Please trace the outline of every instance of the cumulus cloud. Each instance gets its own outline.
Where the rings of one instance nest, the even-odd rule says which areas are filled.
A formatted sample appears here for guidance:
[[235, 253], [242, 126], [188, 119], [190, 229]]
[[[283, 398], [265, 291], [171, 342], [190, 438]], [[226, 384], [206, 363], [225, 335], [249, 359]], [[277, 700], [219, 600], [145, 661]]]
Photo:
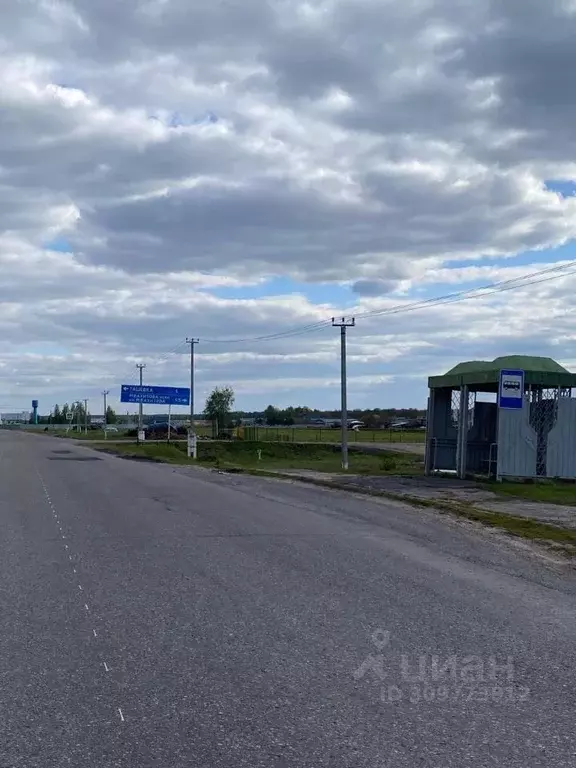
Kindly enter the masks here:
[[[571, 1], [415, 0], [402, 4], [375, 0], [195, 2], [180, 0], [100, 0], [23, 0], [5, 5], [0, 36], [0, 282], [0, 363], [12, 398], [42, 392], [71, 397], [101, 386], [94, 381], [115, 381], [140, 358], [151, 361], [186, 335], [236, 339], [284, 332], [296, 325], [314, 324], [339, 311], [367, 312], [466, 284], [508, 278], [554, 259], [546, 250], [572, 241], [576, 232], [576, 197], [559, 195], [548, 182], [576, 178], [570, 80], [576, 12]], [[569, 276], [555, 283], [431, 311], [363, 320], [355, 330], [357, 395], [362, 401], [405, 397], [397, 378], [444, 368], [453, 358], [491, 357], [505, 345], [574, 360], [576, 351], [564, 318], [573, 305], [573, 280]], [[236, 380], [247, 403], [267, 389], [313, 397], [320, 377], [337, 378], [337, 339], [328, 327], [317, 334], [282, 337], [270, 342], [206, 344], [205, 381]], [[158, 377], [181, 376], [179, 356], [158, 363]], [[315, 298], [314, 284], [334, 285], [334, 298]], [[267, 279], [292, 281], [266, 297]], [[48, 244], [60, 239], [67, 247], [50, 251]], [[409, 396], [424, 401], [422, 386]], [[265, 384], [276, 376], [287, 385]], [[539, 255], [515, 261], [528, 250]], [[395, 350], [383, 357], [375, 348]]]

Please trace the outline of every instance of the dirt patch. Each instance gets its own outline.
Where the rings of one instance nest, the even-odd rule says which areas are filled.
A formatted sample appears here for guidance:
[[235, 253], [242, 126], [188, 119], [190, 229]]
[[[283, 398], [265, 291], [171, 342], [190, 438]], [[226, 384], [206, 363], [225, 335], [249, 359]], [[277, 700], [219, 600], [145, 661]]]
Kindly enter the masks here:
[[417, 477], [351, 475], [333, 475], [325, 473], [298, 471], [285, 471], [283, 474], [305, 476], [311, 479], [325, 480], [338, 483], [339, 487], [360, 491], [378, 493], [388, 493], [398, 497], [404, 496], [408, 499], [421, 499], [425, 502], [446, 502], [450, 504], [461, 504], [472, 508], [476, 507], [496, 514], [500, 513], [576, 530], [576, 507], [527, 501], [510, 497], [505, 498], [490, 491], [473, 481], [442, 477]]

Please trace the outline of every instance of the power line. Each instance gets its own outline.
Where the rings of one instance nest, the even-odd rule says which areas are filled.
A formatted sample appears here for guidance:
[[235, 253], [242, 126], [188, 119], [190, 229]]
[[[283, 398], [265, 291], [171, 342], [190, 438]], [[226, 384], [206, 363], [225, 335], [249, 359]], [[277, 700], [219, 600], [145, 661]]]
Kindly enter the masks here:
[[[184, 338], [171, 349], [161, 354], [157, 359], [152, 361], [151, 364], [160, 364], [166, 360], [186, 343]], [[133, 373], [133, 365], [131, 362], [127, 368], [119, 374], [114, 376], [114, 380], [117, 380], [121, 383]], [[107, 379], [107, 376], [102, 376], [101, 379]]]
[[[447, 304], [484, 297], [550, 281], [568, 275], [576, 274], [576, 270], [569, 269], [576, 266], [576, 259], [563, 264], [550, 267], [513, 278], [495, 282], [476, 287], [406, 304], [399, 304], [386, 308], [370, 310], [355, 314], [355, 319], [364, 319], [405, 313]], [[332, 321], [328, 319], [269, 334], [239, 338], [222, 338], [216, 339], [200, 338], [196, 341], [212, 344], [228, 344], [253, 343], [291, 338], [316, 332], [332, 326]], [[184, 338], [172, 348], [158, 357], [152, 364], [160, 364], [189, 342]]]
[[[469, 289], [414, 302], [410, 304], [400, 304], [387, 308], [377, 309], [355, 314], [356, 318], [367, 318], [412, 311], [423, 308], [474, 298], [480, 298], [493, 294], [524, 287], [555, 279], [575, 272], [567, 271], [570, 267], [576, 267], [576, 259], [561, 265], [556, 265], [517, 277], [491, 283]], [[237, 339], [213, 339], [201, 338], [200, 341], [207, 343], [230, 344], [266, 341], [280, 339], [289, 338], [314, 332], [331, 326], [331, 320], [326, 320], [302, 326], [298, 326], [272, 334]], [[528, 279], [544, 275], [549, 275], [537, 280]]]
[[205, 343], [218, 343], [229, 344], [273, 340], [280, 338], [285, 338], [309, 333], [322, 328], [331, 326], [331, 320], [321, 321], [304, 326], [300, 326], [275, 333], [261, 336], [243, 338], [227, 339], [215, 339], [201, 338], [199, 340]]
[[[481, 293], [476, 293], [473, 295], [467, 295], [454, 297], [448, 296], [439, 298], [428, 304], [425, 302], [397, 307], [393, 307], [386, 310], [378, 310], [358, 316], [365, 317], [378, 317], [406, 313], [422, 309], [456, 303], [473, 299], [482, 298], [492, 295], [506, 292], [512, 290], [542, 283], [555, 279], [562, 275], [554, 275], [538, 280], [534, 280], [518, 285], [509, 286], [490, 290], [483, 288]], [[576, 270], [564, 272], [565, 275], [576, 274]]]
[[[357, 313], [356, 317], [364, 318], [406, 312], [437, 305], [486, 296], [552, 280], [575, 272], [567, 271], [569, 267], [576, 267], [576, 259], [563, 265], [558, 265], [514, 278], [440, 296], [407, 304], [401, 304], [378, 310], [372, 310], [362, 313]], [[547, 275], [552, 272], [556, 273], [538, 280], [528, 280], [528, 278], [537, 277], [541, 275]], [[565, 271], [561, 274], [555, 274], [561, 271]]]

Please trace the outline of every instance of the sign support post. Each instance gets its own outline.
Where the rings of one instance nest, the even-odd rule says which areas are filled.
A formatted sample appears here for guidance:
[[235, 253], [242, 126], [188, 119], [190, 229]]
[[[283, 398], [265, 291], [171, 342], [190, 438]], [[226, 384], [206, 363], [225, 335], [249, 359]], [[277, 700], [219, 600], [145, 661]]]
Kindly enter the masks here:
[[516, 369], [502, 369], [500, 373], [498, 387], [498, 432], [496, 478], [497, 482], [501, 482], [502, 478], [500, 473], [501, 463], [501, 448], [500, 443], [501, 421], [503, 415], [503, 411], [514, 410], [520, 410], [524, 407], [525, 385], [525, 374], [524, 370]]

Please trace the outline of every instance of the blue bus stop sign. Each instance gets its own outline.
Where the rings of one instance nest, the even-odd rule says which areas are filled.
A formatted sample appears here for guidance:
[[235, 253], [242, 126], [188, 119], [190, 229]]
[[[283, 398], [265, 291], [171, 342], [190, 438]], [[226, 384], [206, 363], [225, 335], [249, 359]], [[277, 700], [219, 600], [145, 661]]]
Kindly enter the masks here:
[[521, 409], [523, 406], [524, 390], [524, 381], [525, 375], [523, 370], [504, 369], [500, 372], [498, 392], [498, 407], [505, 409]]

